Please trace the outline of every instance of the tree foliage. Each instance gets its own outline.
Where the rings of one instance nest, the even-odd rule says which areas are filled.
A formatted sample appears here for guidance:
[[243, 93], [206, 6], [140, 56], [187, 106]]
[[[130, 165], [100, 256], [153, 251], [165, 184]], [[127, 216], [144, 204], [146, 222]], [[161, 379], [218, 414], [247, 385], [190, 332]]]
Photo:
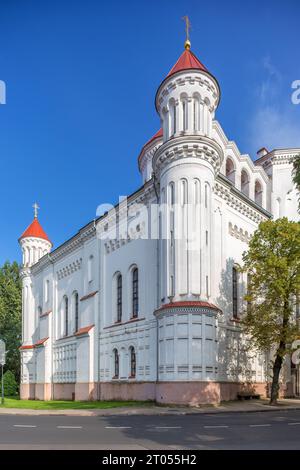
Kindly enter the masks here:
[[3, 379], [4, 387], [4, 396], [9, 397], [17, 395], [18, 391], [18, 385], [16, 381], [15, 377], [12, 371], [8, 370], [4, 373]]
[[299, 212], [300, 210], [300, 154], [298, 155], [297, 155], [293, 163], [293, 181], [299, 193], [298, 202]]
[[21, 314], [22, 308], [21, 293], [22, 291], [18, 265], [15, 261], [14, 263], [6, 262], [0, 269], [0, 338], [6, 342], [6, 348], [7, 352], [5, 370], [11, 370], [17, 380], [19, 381], [20, 375], [20, 358], [19, 347], [21, 343]]
[[262, 351], [275, 351], [272, 382], [271, 403], [277, 402], [279, 388], [279, 378], [284, 356], [291, 352], [291, 346], [293, 342], [299, 335], [299, 328], [295, 320], [294, 308], [297, 296], [300, 291], [300, 224], [288, 221], [286, 217], [275, 221], [267, 221], [260, 224], [249, 243], [249, 251], [243, 254], [244, 270], [250, 274], [249, 279], [248, 292], [245, 298], [249, 304], [243, 320], [244, 327], [252, 340], [252, 344]]

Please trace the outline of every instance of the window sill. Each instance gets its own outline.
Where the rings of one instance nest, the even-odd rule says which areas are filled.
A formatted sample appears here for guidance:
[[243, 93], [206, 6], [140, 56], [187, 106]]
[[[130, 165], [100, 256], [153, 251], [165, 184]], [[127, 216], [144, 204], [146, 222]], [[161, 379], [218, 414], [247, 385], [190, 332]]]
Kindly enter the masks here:
[[114, 324], [104, 327], [103, 330], [105, 330], [114, 327], [121, 326], [144, 320], [145, 320], [145, 317], [141, 317], [143, 318], [134, 318], [124, 322], [115, 322]]
[[131, 316], [129, 321], [137, 320], [139, 317], [139, 315], [133, 316], [134, 315]]
[[232, 322], [239, 323], [241, 322], [241, 318], [239, 317], [234, 317], [230, 318], [231, 323]]

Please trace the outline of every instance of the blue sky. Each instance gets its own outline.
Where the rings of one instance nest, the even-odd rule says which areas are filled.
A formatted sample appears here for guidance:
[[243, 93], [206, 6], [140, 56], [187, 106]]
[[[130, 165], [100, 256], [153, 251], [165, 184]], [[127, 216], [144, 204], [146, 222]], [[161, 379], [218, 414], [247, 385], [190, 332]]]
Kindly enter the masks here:
[[6, 105], [0, 105], [0, 155], [1, 163], [0, 206], [1, 210], [0, 261], [21, 259], [17, 239], [33, 218], [32, 203], [37, 200], [41, 208], [39, 219], [56, 247], [94, 217], [99, 203], [115, 203], [120, 195], [130, 194], [141, 185], [141, 179], [136, 165], [140, 147], [159, 129], [159, 120], [154, 107], [154, 98], [157, 87], [183, 51], [184, 33], [183, 15], [189, 14], [193, 28], [191, 34], [192, 50], [217, 78], [220, 84], [222, 95], [217, 117], [229, 138], [236, 141], [241, 151], [254, 157], [257, 149], [263, 146], [270, 148], [300, 145], [300, 106], [291, 104], [291, 82], [300, 79], [299, 40], [300, 1], [296, 0], [267, 0], [253, 1], [216, 0], [210, 3], [197, 0], [113, 0], [106, 2], [91, 0], [26, 0], [0, 0], [0, 79], [6, 83]]

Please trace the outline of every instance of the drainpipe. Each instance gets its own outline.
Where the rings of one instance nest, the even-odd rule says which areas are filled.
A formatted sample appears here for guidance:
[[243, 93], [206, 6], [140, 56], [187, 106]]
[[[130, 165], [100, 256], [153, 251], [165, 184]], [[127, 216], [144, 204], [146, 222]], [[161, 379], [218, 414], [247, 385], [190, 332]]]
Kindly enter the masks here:
[[[159, 308], [160, 304], [160, 281], [159, 283], [160, 275], [160, 258], [159, 254], [160, 232], [160, 227], [158, 224], [158, 235], [156, 247], [157, 257], [157, 308]], [[156, 315], [156, 383], [158, 383], [159, 377], [159, 334], [158, 319]], [[157, 183], [155, 173], [153, 173], [154, 187], [155, 192], [156, 196], [156, 200], [158, 209], [159, 212], [159, 203], [160, 201], [159, 196], [156, 185]], [[158, 223], [159, 221], [160, 220], [158, 216]]]
[[[97, 244], [98, 248], [98, 270], [97, 268], [98, 276], [98, 323], [97, 340], [98, 362], [98, 372], [97, 395], [97, 399], [99, 402], [101, 397], [100, 390], [100, 372], [101, 368], [100, 349], [100, 343], [101, 321], [101, 279], [102, 279], [101, 275], [102, 263], [102, 247], [101, 240], [99, 240]], [[95, 223], [96, 234], [96, 238], [98, 241], [97, 236], [97, 232], [96, 225]]]
[[52, 311], [51, 332], [51, 360], [50, 369], [51, 391], [51, 398], [53, 401], [54, 397], [54, 391], [53, 372], [53, 368], [54, 370], [53, 363], [53, 355], [54, 333], [54, 317], [56, 297], [55, 295], [56, 289], [56, 281], [54, 275], [54, 263], [50, 254], [48, 252], [48, 259], [49, 261], [52, 265]]

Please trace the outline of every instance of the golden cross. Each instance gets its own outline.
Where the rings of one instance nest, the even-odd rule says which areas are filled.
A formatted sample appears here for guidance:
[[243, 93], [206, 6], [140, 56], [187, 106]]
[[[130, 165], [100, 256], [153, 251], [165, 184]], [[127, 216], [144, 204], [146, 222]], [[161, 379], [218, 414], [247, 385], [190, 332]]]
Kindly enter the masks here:
[[191, 28], [191, 24], [188, 16], [185, 16], [181, 18], [185, 21], [186, 39], [186, 41], [190, 41], [189, 32]]

